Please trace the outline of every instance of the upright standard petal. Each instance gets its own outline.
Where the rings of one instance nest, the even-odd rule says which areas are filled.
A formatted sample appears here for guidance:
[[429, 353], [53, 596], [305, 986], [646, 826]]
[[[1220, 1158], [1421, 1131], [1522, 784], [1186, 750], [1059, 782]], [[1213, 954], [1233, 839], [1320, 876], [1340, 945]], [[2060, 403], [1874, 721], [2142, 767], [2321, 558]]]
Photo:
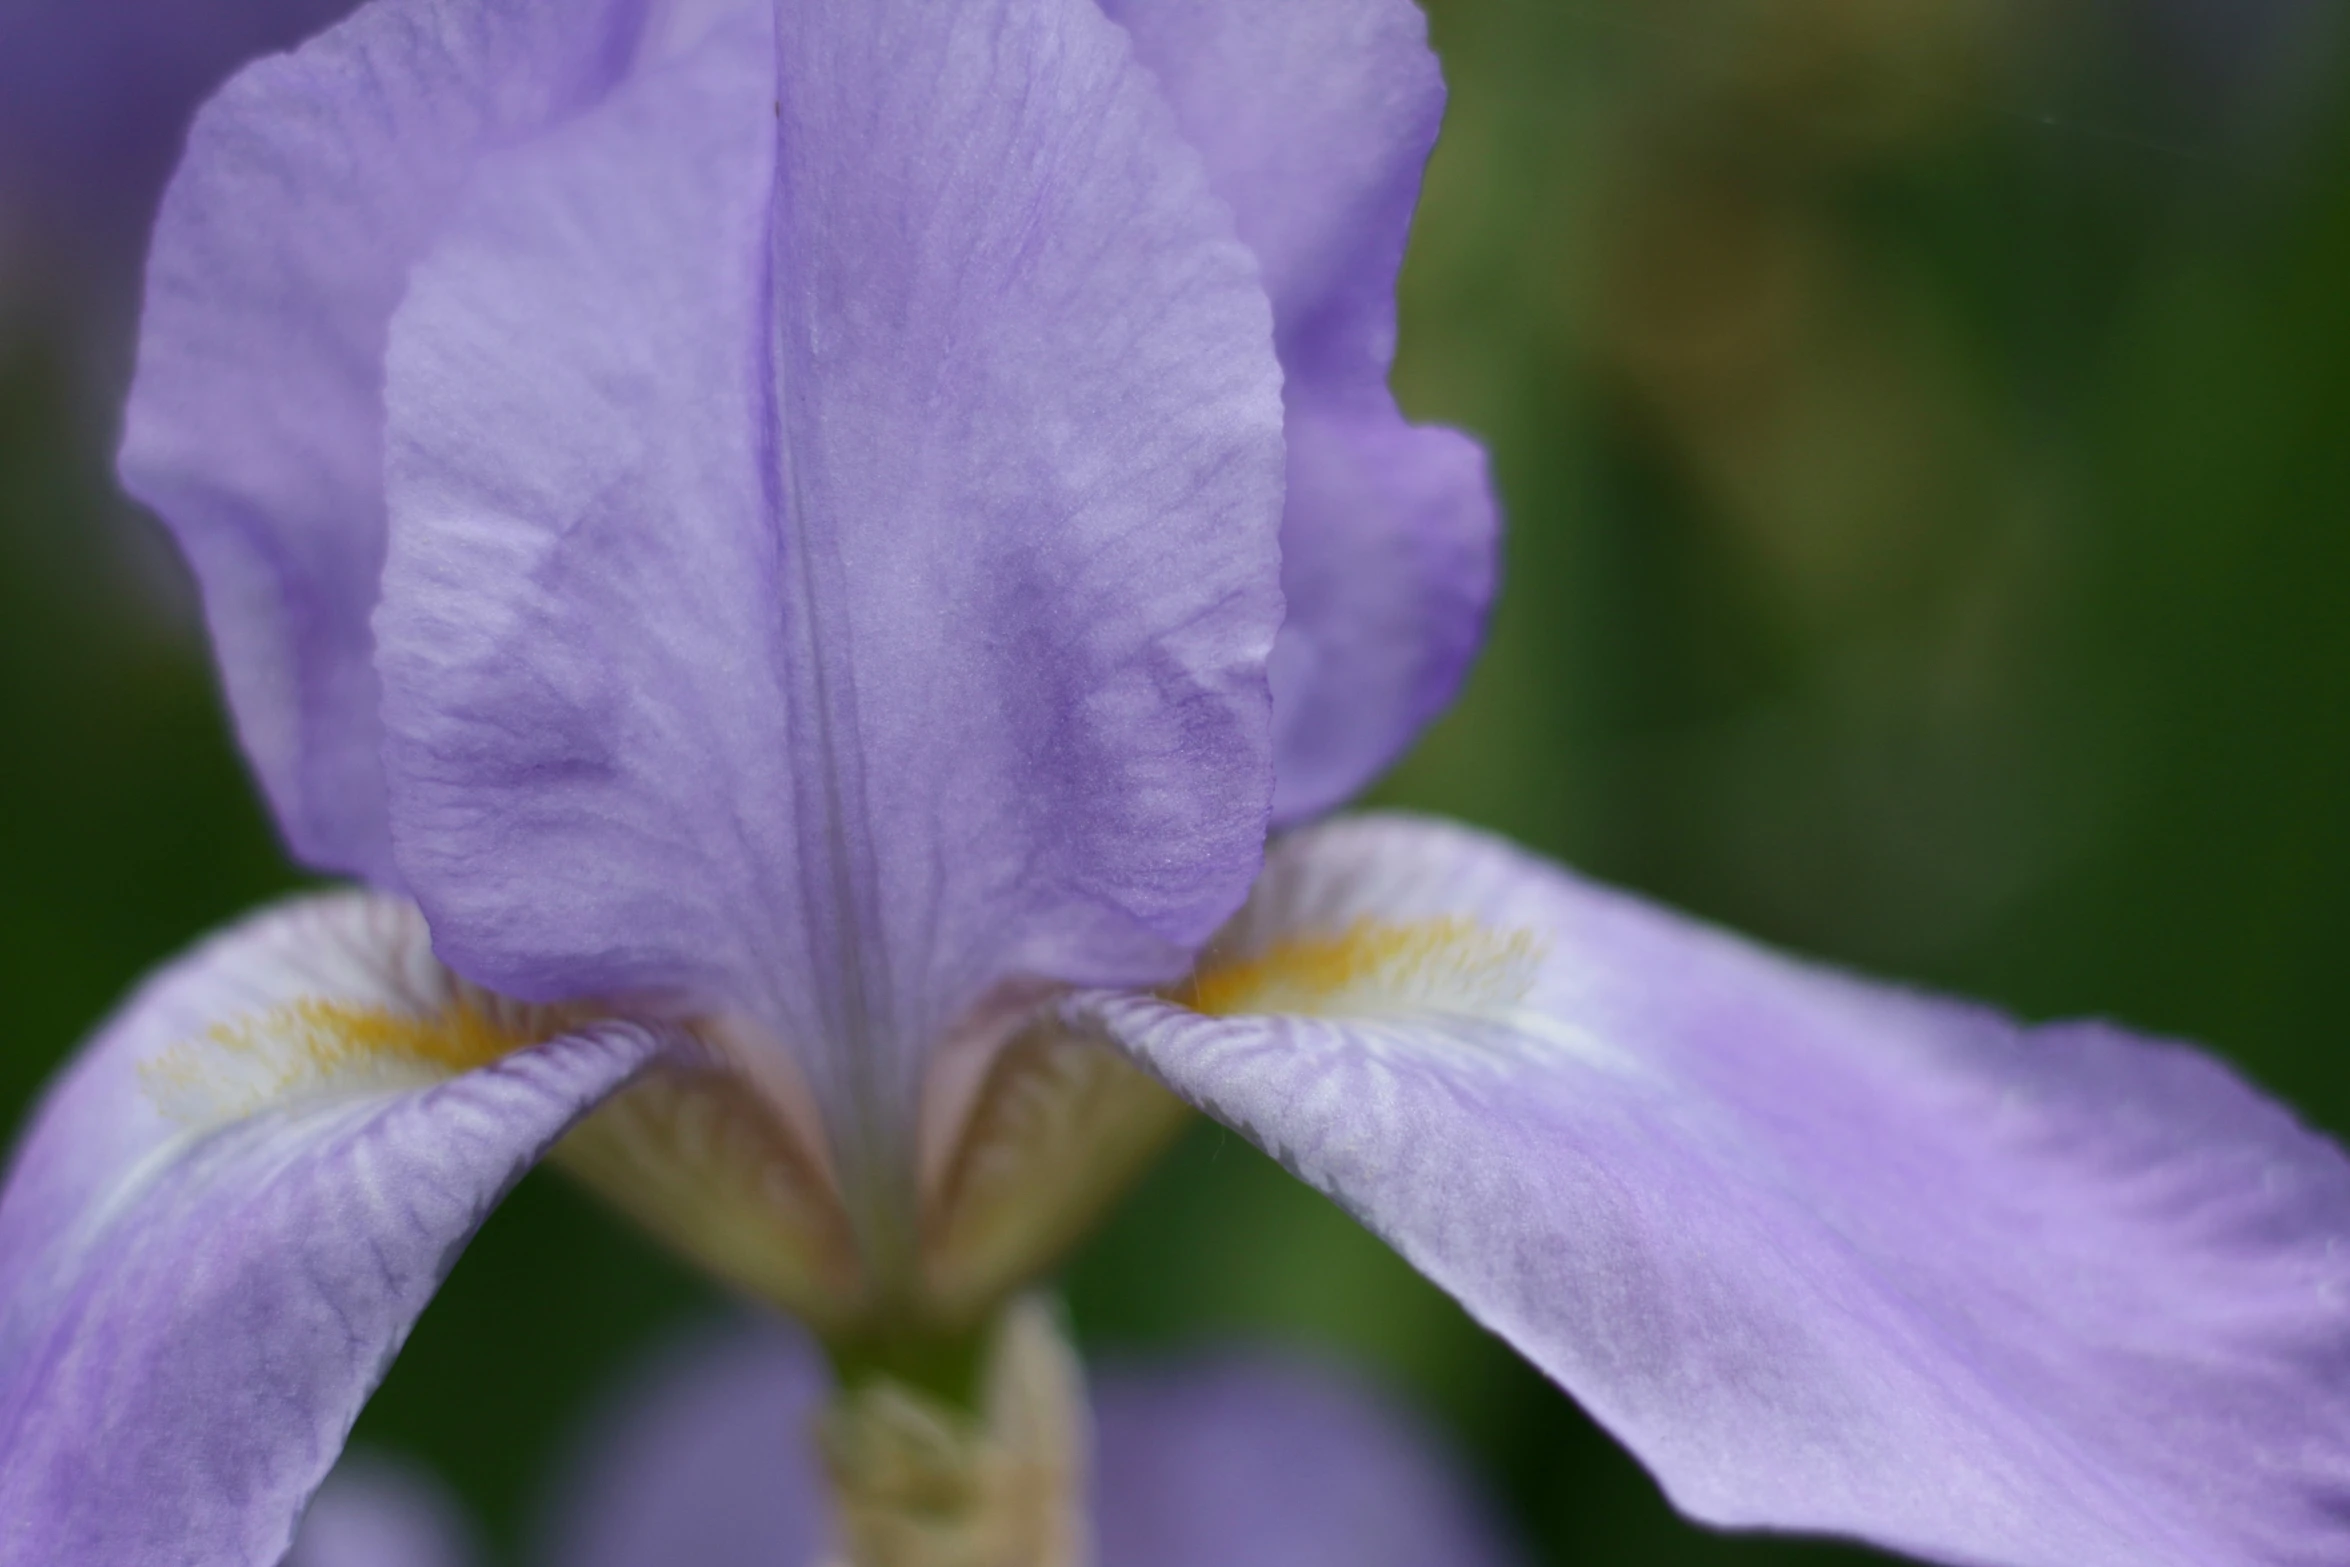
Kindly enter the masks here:
[[[1142, 1370], [1113, 1369], [1100, 1378], [1094, 1402], [1096, 1559], [1105, 1567], [1502, 1567], [1517, 1560], [1456, 1472], [1412, 1422], [1355, 1383], [1325, 1368], [1263, 1354], [1220, 1354]], [[796, 1336], [765, 1326], [716, 1336], [673, 1352], [599, 1424], [583, 1461], [561, 1488], [540, 1567], [762, 1567], [817, 1561], [831, 1531], [813, 1435], [829, 1386], [818, 1360]]]
[[1259, 858], [1270, 776], [1265, 660], [1278, 620], [1279, 405], [1268, 318], [1254, 267], [1120, 34], [1085, 0], [809, 0], [736, 16], [564, 134], [495, 161], [394, 323], [390, 372], [392, 536], [380, 633], [396, 851], [446, 956], [468, 974], [517, 996], [677, 992], [753, 1015], [798, 1053], [852, 1192], [911, 1181], [914, 1109], [928, 1050], [1000, 981], [1168, 976], [1242, 897]]
[[1930, 1558], [2016, 1567], [2304, 1567], [2350, 1559], [2350, 1160], [2204, 1055], [2090, 1023], [2038, 1028], [1799, 964], [1538, 863], [1491, 839], [1431, 822], [1368, 818], [1305, 832], [1281, 844], [1254, 899], [1180, 1004], [1148, 998], [1087, 998], [1073, 1004], [1177, 1088], [1337, 1198], [1565, 1386], [1644, 1460], [1682, 1509], [1714, 1523], [1845, 1532]]
[[124, 485], [169, 525], [196, 572], [240, 736], [294, 851], [311, 864], [393, 886], [370, 629], [384, 549], [382, 372], [386, 327], [407, 280], [482, 151], [557, 121], [606, 89], [629, 57], [643, 0], [377, 0], [292, 54], [264, 60], [238, 75], [198, 116], [158, 220], [120, 468]]
[[538, 1039], [559, 1022], [493, 1003], [455, 984], [435, 962], [412, 907], [355, 893], [289, 903], [216, 938], [159, 975], [93, 1040], [42, 1106], [0, 1196], [0, 1562], [12, 1567], [128, 1562], [273, 1567], [286, 1554], [304, 1505], [332, 1464], [358, 1409], [456, 1257], [496, 1201], [575, 1119], [631, 1079], [658, 1049], [645, 1031], [616, 1024]]
[[1273, 662], [1277, 770], [1276, 820], [1294, 823], [1353, 795], [1450, 701], [1478, 644], [1495, 580], [1496, 514], [1481, 450], [1457, 431], [1407, 424], [1386, 385], [1395, 349], [1397, 280], [1423, 170], [1441, 121], [1445, 89], [1418, 8], [1409, 0], [1104, 0], [1104, 8], [1130, 31], [1264, 269], [1284, 371], [1289, 465], [1281, 576], [1288, 608]]

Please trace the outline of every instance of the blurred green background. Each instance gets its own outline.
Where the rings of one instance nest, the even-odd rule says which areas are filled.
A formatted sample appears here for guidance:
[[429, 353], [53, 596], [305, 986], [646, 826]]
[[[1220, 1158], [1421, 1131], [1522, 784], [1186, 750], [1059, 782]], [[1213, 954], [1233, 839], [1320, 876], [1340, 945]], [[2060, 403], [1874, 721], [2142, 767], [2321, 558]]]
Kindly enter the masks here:
[[[2096, 1013], [2210, 1042], [2328, 1131], [2350, 1134], [2350, 1071], [2328, 1016], [2350, 920], [2350, 39], [2331, 0], [1434, 0], [1431, 20], [1455, 90], [1407, 278], [1401, 389], [1412, 411], [1486, 436], [1512, 520], [1506, 586], [1488, 654], [1461, 702], [1380, 795], [1488, 824], [1580, 866], [1801, 949], [2044, 1015]], [[11, 1008], [0, 1107], [12, 1123], [46, 1074], [138, 974], [209, 926], [294, 883], [227, 737], [176, 564], [110, 486], [101, 324], [22, 270], [0, 302], [0, 981]], [[1082, 1333], [1108, 1352], [1239, 1336], [1310, 1343], [1367, 1367], [1449, 1430], [1544, 1562], [1760, 1564], [1870, 1560], [1853, 1548], [1709, 1535], [1676, 1521], [1647, 1479], [1572, 1407], [1348, 1221], [1222, 1132], [1202, 1127], [1075, 1265], [1067, 1286]], [[630, 1357], [680, 1321], [721, 1309], [707, 1289], [551, 1175], [538, 1176], [489, 1224], [362, 1422], [367, 1440], [423, 1458], [458, 1485], [503, 1540], [518, 1539], [565, 1433]]]

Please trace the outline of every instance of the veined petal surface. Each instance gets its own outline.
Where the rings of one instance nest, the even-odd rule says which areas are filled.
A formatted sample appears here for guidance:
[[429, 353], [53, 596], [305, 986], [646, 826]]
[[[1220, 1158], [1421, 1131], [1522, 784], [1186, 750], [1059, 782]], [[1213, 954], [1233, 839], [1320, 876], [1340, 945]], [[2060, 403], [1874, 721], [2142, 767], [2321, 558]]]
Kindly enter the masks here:
[[1254, 899], [1205, 964], [1190, 998], [1219, 1017], [1153, 998], [1086, 997], [1072, 1003], [1173, 1086], [1331, 1194], [1567, 1388], [1643, 1459], [1683, 1510], [1712, 1523], [1845, 1532], [1935, 1560], [2006, 1567], [2310, 1567], [2350, 1559], [2350, 1161], [2207, 1056], [2094, 1023], [2039, 1027], [1807, 966], [1555, 869], [1463, 828], [1371, 817], [1310, 829], [1278, 845]]
[[409, 278], [483, 149], [529, 135], [593, 100], [623, 72], [641, 26], [641, 0], [376, 0], [291, 54], [262, 60], [236, 76], [198, 115], [158, 219], [120, 465], [124, 485], [168, 524], [195, 570], [240, 736], [293, 850], [311, 864], [396, 886], [385, 814], [377, 688], [369, 627], [384, 551], [382, 380], [386, 327]]
[[1423, 171], [1443, 117], [1444, 86], [1419, 8], [1408, 0], [1104, 0], [1105, 9], [1130, 31], [1264, 270], [1284, 373], [1288, 456], [1282, 583], [1288, 605], [1273, 663], [1278, 822], [1295, 822], [1352, 796], [1450, 701], [1480, 640], [1494, 584], [1497, 517], [1481, 449], [1458, 431], [1407, 424], [1387, 386], [1397, 332], [1396, 285]]
[[378, 620], [396, 851], [447, 959], [474, 979], [520, 997], [673, 991], [753, 1016], [800, 1054], [848, 1186], [911, 1178], [910, 1134], [927, 1050], [998, 980], [1169, 976], [1242, 898], [1258, 861], [1271, 781], [1266, 658], [1279, 618], [1280, 415], [1270, 325], [1255, 267], [1122, 35], [1086, 0], [799, 0], [733, 13], [664, 70], [643, 72], [593, 116], [490, 163], [394, 322], [390, 368], [391, 545]]
[[520, 1016], [478, 1006], [434, 962], [414, 908], [366, 894], [334, 894], [287, 903], [217, 937], [153, 978], [89, 1044], [43, 1103], [0, 1194], [0, 1562], [12, 1567], [124, 1562], [276, 1567], [361, 1405], [465, 1243], [500, 1197], [574, 1120], [641, 1071], [659, 1047], [644, 1030], [615, 1024], [533, 1042]]
[[[1400, 1412], [1333, 1369], [1263, 1353], [1220, 1353], [1142, 1369], [1111, 1368], [1095, 1381], [1094, 1516], [1099, 1567], [1507, 1567], [1517, 1559], [1438, 1446]], [[822, 1560], [830, 1510], [811, 1436], [830, 1384], [816, 1356], [796, 1336], [768, 1325], [719, 1335], [674, 1351], [609, 1412], [562, 1491], [538, 1567], [771, 1567]]]

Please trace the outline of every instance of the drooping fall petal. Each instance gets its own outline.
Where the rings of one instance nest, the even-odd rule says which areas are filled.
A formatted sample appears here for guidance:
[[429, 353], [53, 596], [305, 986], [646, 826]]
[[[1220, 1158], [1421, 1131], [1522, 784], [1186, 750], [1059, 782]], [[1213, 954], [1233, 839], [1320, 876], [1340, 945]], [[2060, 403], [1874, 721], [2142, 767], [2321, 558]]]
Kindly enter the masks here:
[[500, 1197], [573, 1121], [637, 1074], [660, 1049], [646, 1030], [614, 1024], [536, 1038], [543, 1021], [473, 998], [432, 961], [423, 925], [410, 906], [364, 894], [335, 894], [287, 903], [217, 937], [159, 974], [87, 1045], [42, 1106], [0, 1194], [0, 1562], [10, 1567], [189, 1561], [212, 1567], [275, 1567], [363, 1402], [462, 1248]]
[[1176, 1089], [1331, 1194], [1568, 1389], [1642, 1458], [1685, 1512], [1719, 1524], [1843, 1532], [1937, 1560], [2019, 1567], [2287, 1566], [2350, 1558], [2350, 1160], [2207, 1056], [2094, 1023], [2037, 1027], [1802, 964], [1562, 872], [1481, 835], [1424, 821], [1371, 818], [1307, 830], [1279, 845], [1251, 904], [1206, 963], [1186, 1005], [1144, 997], [1087, 997], [1074, 1005]]

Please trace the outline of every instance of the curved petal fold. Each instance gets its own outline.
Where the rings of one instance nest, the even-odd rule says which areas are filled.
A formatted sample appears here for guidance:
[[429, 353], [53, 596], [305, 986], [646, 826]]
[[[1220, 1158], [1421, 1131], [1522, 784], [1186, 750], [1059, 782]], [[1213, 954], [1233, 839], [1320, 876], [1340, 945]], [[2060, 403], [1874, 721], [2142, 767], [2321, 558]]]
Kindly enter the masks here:
[[[1517, 1561], [1439, 1448], [1403, 1414], [1335, 1370], [1261, 1353], [1225, 1353], [1099, 1376], [1094, 1390], [1096, 1559], [1105, 1567], [1503, 1567]], [[798, 1337], [765, 1324], [677, 1348], [611, 1410], [558, 1497], [541, 1567], [762, 1567], [820, 1560], [830, 1526], [812, 1433], [830, 1387], [821, 1363]]]
[[1240, 901], [1257, 863], [1271, 782], [1266, 657], [1278, 622], [1279, 378], [1257, 271], [1123, 38], [1086, 0], [814, 0], [739, 13], [573, 126], [489, 164], [395, 321], [390, 366], [391, 546], [379, 618], [396, 851], [448, 960], [482, 982], [524, 997], [675, 991], [749, 1012], [800, 1051], [850, 1182], [912, 1159], [859, 1146], [911, 1126], [924, 1051], [999, 980], [1168, 976]]
[[86, 1047], [40, 1108], [0, 1194], [0, 1564], [198, 1561], [210, 1567], [274, 1567], [286, 1553], [304, 1505], [332, 1464], [357, 1411], [467, 1240], [506, 1190], [577, 1118], [632, 1078], [661, 1048], [645, 1030], [613, 1024], [540, 1038], [554, 1024], [466, 992], [435, 963], [413, 907], [365, 894], [333, 894], [287, 903], [217, 937], [152, 979]]
[[1407, 423], [1387, 387], [1397, 337], [1396, 286], [1422, 173], [1443, 117], [1444, 85], [1418, 6], [1406, 0], [1104, 0], [1104, 9], [1130, 31], [1264, 270], [1285, 378], [1289, 486], [1282, 530], [1285, 617], [1273, 662], [1278, 823], [1316, 815], [1361, 789], [1451, 700], [1479, 643], [1494, 584], [1497, 516], [1481, 449], [1459, 432]]
[[314, 865], [394, 886], [380, 764], [380, 723], [369, 627], [384, 553], [382, 376], [387, 325], [409, 278], [483, 151], [554, 123], [604, 92], [629, 60], [643, 0], [376, 0], [297, 50], [243, 70], [198, 114], [158, 217], [119, 471], [127, 489], [163, 517], [195, 570], [240, 736], [294, 852]]
[[2350, 1558], [2350, 1160], [2207, 1056], [2095, 1023], [2037, 1027], [1798, 963], [1540, 863], [1490, 838], [1429, 821], [1368, 817], [1301, 832], [1278, 845], [1251, 904], [1210, 955], [1185, 1004], [1099, 995], [1071, 1003], [1177, 1089], [1331, 1194], [1561, 1383], [1642, 1458], [1685, 1512], [1719, 1524], [1845, 1532], [1935, 1560], [2020, 1567], [2304, 1566]]

